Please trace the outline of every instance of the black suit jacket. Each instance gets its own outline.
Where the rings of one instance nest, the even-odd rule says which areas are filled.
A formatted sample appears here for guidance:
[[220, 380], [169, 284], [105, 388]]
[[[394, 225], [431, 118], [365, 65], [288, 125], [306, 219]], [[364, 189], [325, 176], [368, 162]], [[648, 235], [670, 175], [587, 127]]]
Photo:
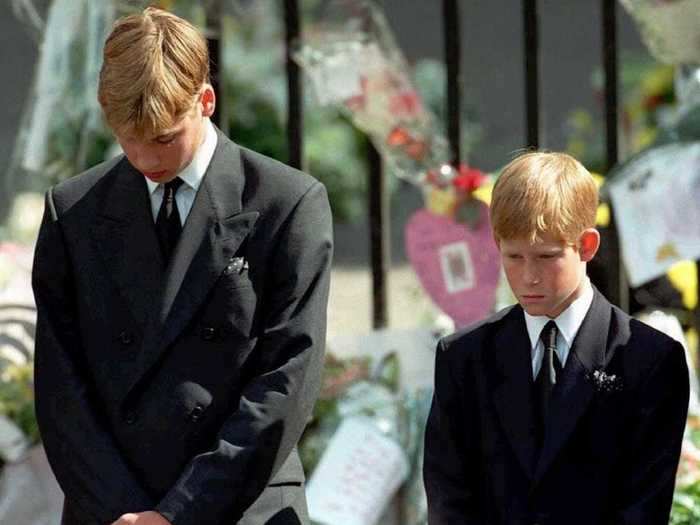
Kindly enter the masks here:
[[[541, 454], [536, 450], [530, 345], [522, 309], [517, 305], [440, 342], [436, 358], [435, 392], [426, 432], [424, 470], [431, 525], [539, 524], [576, 525], [667, 525], [688, 404], [689, 382], [683, 349], [679, 343], [621, 312], [596, 291], [592, 304], [573, 343], [560, 382], [556, 385]], [[621, 389], [608, 391], [599, 387], [592, 374], [600, 369], [621, 379]]]
[[[36, 248], [33, 282], [38, 311], [35, 374], [37, 416], [47, 456], [66, 497], [64, 524], [108, 524], [123, 513], [156, 509], [176, 525], [305, 523], [304, 475], [296, 447], [319, 390], [324, 347], [332, 239], [330, 212], [324, 187], [314, 179], [280, 163], [240, 147], [218, 132], [218, 144], [168, 268], [163, 268], [144, 179], [123, 156], [66, 181], [47, 193], [45, 214]], [[233, 261], [242, 256], [248, 264], [243, 267]]]

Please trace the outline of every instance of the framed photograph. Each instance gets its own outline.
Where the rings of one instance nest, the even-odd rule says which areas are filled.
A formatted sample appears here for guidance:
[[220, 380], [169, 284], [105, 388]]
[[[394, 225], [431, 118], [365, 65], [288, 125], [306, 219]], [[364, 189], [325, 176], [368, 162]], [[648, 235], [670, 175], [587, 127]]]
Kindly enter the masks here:
[[468, 246], [466, 242], [456, 242], [441, 247], [439, 251], [439, 255], [443, 278], [447, 292], [451, 294], [474, 288], [475, 284], [475, 279], [474, 268], [471, 255]]

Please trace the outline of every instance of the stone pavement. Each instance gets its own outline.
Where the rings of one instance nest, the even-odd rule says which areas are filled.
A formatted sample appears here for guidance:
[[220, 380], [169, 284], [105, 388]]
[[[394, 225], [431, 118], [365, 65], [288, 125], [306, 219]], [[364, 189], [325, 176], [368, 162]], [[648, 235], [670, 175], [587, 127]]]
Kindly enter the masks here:
[[23, 461], [5, 466], [0, 473], [0, 522], [4, 525], [59, 525], [63, 498], [62, 493], [51, 471], [42, 447], [38, 446], [31, 449]]

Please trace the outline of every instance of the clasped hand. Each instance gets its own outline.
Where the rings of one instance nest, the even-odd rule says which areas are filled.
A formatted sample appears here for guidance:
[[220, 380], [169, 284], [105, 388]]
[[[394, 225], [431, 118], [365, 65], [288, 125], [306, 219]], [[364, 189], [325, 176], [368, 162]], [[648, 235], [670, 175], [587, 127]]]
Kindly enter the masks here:
[[173, 525], [160, 514], [153, 511], [145, 511], [147, 512], [133, 513], [127, 513], [123, 515], [117, 520], [110, 525]]

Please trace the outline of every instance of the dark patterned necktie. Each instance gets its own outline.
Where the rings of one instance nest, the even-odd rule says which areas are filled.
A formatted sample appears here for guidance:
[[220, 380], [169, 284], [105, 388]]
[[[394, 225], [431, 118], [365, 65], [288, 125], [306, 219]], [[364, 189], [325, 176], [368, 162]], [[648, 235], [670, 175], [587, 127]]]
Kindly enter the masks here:
[[177, 177], [164, 185], [163, 199], [156, 220], [156, 231], [166, 267], [177, 243], [182, 227], [179, 213], [175, 198], [178, 189], [183, 184], [183, 180]]
[[539, 432], [540, 444], [542, 443], [545, 428], [549, 413], [551, 395], [557, 381], [561, 377], [562, 367], [556, 349], [556, 343], [558, 330], [555, 321], [549, 321], [542, 330], [540, 337], [544, 346], [544, 352], [541, 367], [535, 382], [536, 401], [538, 405]]

